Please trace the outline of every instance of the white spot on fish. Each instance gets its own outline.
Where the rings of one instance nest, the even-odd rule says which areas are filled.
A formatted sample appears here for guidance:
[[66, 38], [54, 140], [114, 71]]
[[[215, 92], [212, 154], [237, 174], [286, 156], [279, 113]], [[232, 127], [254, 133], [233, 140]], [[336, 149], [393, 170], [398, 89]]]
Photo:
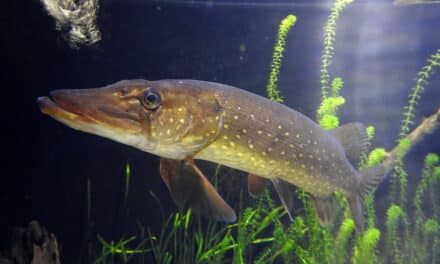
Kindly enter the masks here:
[[227, 128], [228, 130], [229, 126], [228, 124], [224, 124], [223, 126], [226, 130]]
[[246, 129], [242, 129], [242, 133], [245, 134], [247, 133], [247, 130]]
[[279, 140], [276, 136], [274, 139], [274, 142], [278, 142]]
[[283, 151], [279, 154], [284, 155], [285, 155], [285, 152]]
[[282, 127], [281, 125], [280, 125], [278, 125], [278, 129], [280, 129], [281, 131]]
[[255, 116], [254, 118], [254, 114], [250, 114], [251, 119], [254, 120]]
[[236, 121], [238, 119], [238, 115], [234, 115], [233, 119], [234, 118]]
[[296, 135], [297, 140], [300, 136], [299, 134], [296, 134]]
[[235, 145], [236, 144], [232, 141], [229, 142], [229, 143], [231, 147], [234, 147]]
[[258, 129], [257, 134], [261, 135], [263, 133], [260, 129], [259, 131]]
[[177, 112], [182, 112], [184, 110], [181, 108], [176, 109], [179, 111]]
[[171, 116], [171, 118], [169, 118], [169, 122], [172, 123], [174, 122], [174, 120]]
[[254, 147], [255, 146], [251, 143], [248, 145], [250, 149], [253, 149]]
[[240, 139], [241, 136], [238, 134], [237, 133], [235, 137], [238, 139]]
[[226, 135], [222, 137], [226, 140], [228, 139], [228, 136], [227, 137]]
[[183, 118], [179, 120], [181, 124], [182, 122], [182, 125], [185, 121]]
[[284, 134], [286, 137], [289, 136], [289, 132], [285, 132]]

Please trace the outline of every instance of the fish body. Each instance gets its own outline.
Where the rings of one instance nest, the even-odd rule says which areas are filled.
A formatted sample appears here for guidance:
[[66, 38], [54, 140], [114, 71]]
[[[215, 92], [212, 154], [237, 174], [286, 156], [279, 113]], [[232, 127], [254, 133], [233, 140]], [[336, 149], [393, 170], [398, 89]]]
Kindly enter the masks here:
[[295, 185], [316, 196], [325, 196], [337, 191], [348, 194], [359, 180], [354, 168], [347, 159], [341, 145], [334, 136], [320, 127], [310, 119], [302, 114], [281, 104], [276, 103], [254, 94], [233, 87], [215, 84], [208, 84], [215, 87], [212, 91], [218, 100], [223, 112], [221, 131], [215, 141], [198, 152], [194, 157], [200, 159], [211, 161], [269, 179], [276, 177]]
[[[132, 80], [122, 81], [99, 89], [59, 90], [51, 93], [52, 100], [47, 97], [39, 98], [41, 111], [78, 130], [103, 136], [170, 160], [187, 160], [194, 169], [191, 177], [200, 179], [200, 185], [193, 181], [189, 183], [180, 176], [177, 166], [169, 162], [161, 162], [161, 175], [177, 202], [186, 198], [185, 188], [175, 187], [181, 185], [204, 187], [209, 185], [201, 172], [191, 160], [196, 159], [206, 160], [247, 172], [258, 177], [271, 180], [287, 209], [290, 207], [286, 194], [284, 183], [292, 184], [308, 192], [314, 197], [320, 217], [327, 218], [330, 210], [327, 202], [334, 192], [342, 192], [348, 199], [359, 230], [363, 228], [362, 204], [365, 194], [379, 182], [385, 172], [379, 168], [358, 172], [351, 163], [358, 158], [366, 145], [363, 126], [359, 124], [346, 125], [331, 132], [325, 130], [304, 115], [286, 106], [237, 88], [216, 83], [192, 80], [164, 80], [156, 81]], [[224, 211], [218, 218], [230, 220], [235, 218], [225, 204], [217, 203], [217, 208]], [[200, 205], [201, 210], [210, 210], [216, 202]], [[205, 200], [222, 200], [218, 195]], [[216, 192], [212, 188], [202, 194]], [[201, 199], [187, 198], [195, 203]]]

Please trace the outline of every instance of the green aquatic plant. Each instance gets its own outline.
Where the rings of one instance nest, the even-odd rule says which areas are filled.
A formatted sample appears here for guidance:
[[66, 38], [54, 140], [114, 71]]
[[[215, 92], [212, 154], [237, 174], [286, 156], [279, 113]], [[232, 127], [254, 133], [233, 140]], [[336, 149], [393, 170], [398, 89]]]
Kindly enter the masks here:
[[339, 230], [335, 240], [335, 258], [333, 262], [334, 263], [344, 263], [347, 258], [347, 254], [350, 247], [349, 246], [349, 242], [352, 237], [353, 237], [355, 229], [355, 224], [352, 218], [345, 218], [342, 223]]
[[[126, 239], [121, 239], [115, 243], [112, 241], [109, 243], [105, 241], [102, 237], [98, 235], [98, 240], [102, 246], [101, 252], [99, 257], [92, 262], [95, 264], [115, 262], [123, 261], [121, 263], [128, 263], [133, 255], [145, 254], [151, 251], [150, 249], [133, 249], [127, 248], [127, 244], [137, 239], [133, 236]], [[144, 246], [141, 243], [138, 247]]]
[[324, 29], [324, 46], [321, 63], [321, 70], [320, 68], [321, 75], [320, 80], [322, 92], [322, 99], [327, 98], [330, 82], [330, 77], [329, 68], [332, 63], [334, 54], [334, 45], [336, 34], [336, 23], [345, 7], [354, 1], [352, 0], [336, 0], [332, 6], [331, 13], [328, 19]]
[[387, 251], [391, 259], [396, 263], [403, 263], [402, 244], [403, 242], [399, 239], [398, 235], [399, 225], [402, 224], [403, 226], [405, 219], [405, 213], [400, 206], [393, 204], [388, 209], [386, 215], [386, 239]]
[[274, 47], [272, 62], [271, 67], [270, 74], [268, 79], [267, 90], [268, 97], [272, 100], [276, 102], [283, 102], [283, 98], [280, 94], [277, 84], [284, 50], [286, 42], [287, 35], [292, 27], [293, 27], [296, 21], [296, 17], [294, 15], [290, 14], [282, 20], [279, 26], [278, 36], [277, 41]]
[[368, 126], [366, 129], [366, 131], [367, 137], [370, 142], [372, 141], [375, 135], [375, 127], [373, 126]]
[[429, 83], [429, 79], [434, 72], [435, 68], [440, 66], [440, 48], [435, 53], [430, 56], [427, 61], [427, 64], [421, 68], [417, 74], [416, 85], [412, 88], [412, 92], [409, 96], [408, 105], [404, 107], [403, 119], [401, 125], [399, 139], [405, 138], [410, 130], [411, 125], [414, 123], [415, 111], [425, 87]]
[[125, 204], [127, 203], [129, 190], [131, 174], [131, 168], [129, 163], [128, 160], [126, 164], [125, 175], [125, 181], [124, 186], [125, 184], [124, 196], [124, 200]]
[[341, 106], [345, 103], [344, 97], [340, 96], [340, 91], [343, 86], [343, 81], [341, 77], [336, 77], [332, 82], [332, 91], [330, 96], [326, 96], [322, 101], [318, 109], [317, 114], [318, 123], [325, 129], [330, 130], [335, 128], [339, 126], [339, 119], [337, 115], [337, 112]]
[[[376, 253], [376, 249], [381, 236], [380, 230], [376, 228], [369, 228], [360, 236], [354, 249], [352, 260], [352, 264], [373, 264], [378, 263], [378, 257]], [[341, 261], [337, 263], [342, 263]]]
[[422, 229], [422, 225], [425, 219], [422, 206], [423, 202], [423, 197], [426, 192], [427, 194], [428, 185], [430, 182], [432, 177], [434, 176], [433, 171], [435, 167], [439, 161], [439, 156], [434, 153], [428, 153], [425, 158], [425, 162], [421, 177], [417, 185], [415, 195], [413, 201], [413, 205], [415, 209], [414, 214], [414, 221], [416, 225], [416, 233], [420, 233], [421, 229]]
[[[414, 123], [415, 111], [425, 87], [429, 83], [429, 79], [434, 72], [436, 68], [440, 66], [440, 49], [439, 49], [427, 59], [427, 64], [422, 67], [417, 74], [416, 82], [408, 98], [408, 104], [404, 108], [403, 117], [401, 124], [398, 140], [399, 145], [402, 148], [399, 155], [397, 156], [397, 160], [395, 168], [395, 176], [398, 180], [393, 180], [392, 192], [393, 202], [397, 202], [404, 207], [406, 206], [406, 189], [407, 175], [403, 165], [403, 158], [407, 151], [404, 150], [409, 149], [410, 142], [407, 137], [412, 125]], [[399, 190], [399, 195], [397, 194], [397, 190]]]
[[366, 167], [371, 167], [381, 163], [385, 157], [386, 155], [386, 150], [383, 148], [375, 148], [369, 153], [366, 164]]

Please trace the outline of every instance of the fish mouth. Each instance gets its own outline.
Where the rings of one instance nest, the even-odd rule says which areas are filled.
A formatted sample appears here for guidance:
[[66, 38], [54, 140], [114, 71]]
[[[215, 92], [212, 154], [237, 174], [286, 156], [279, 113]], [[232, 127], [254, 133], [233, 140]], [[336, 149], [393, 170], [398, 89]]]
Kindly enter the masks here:
[[66, 100], [63, 100], [58, 97], [53, 95], [54, 92], [50, 92], [50, 96], [43, 96], [38, 98], [37, 101], [41, 112], [54, 118], [60, 121], [69, 121], [93, 123], [97, 122], [91, 118], [81, 111], [79, 107], [76, 107], [72, 104], [67, 103]]
[[98, 127], [120, 133], [138, 133], [141, 129], [139, 112], [132, 104], [117, 97], [113, 91], [103, 88], [98, 88], [94, 89], [55, 90], [50, 92], [48, 96], [39, 97], [37, 101], [41, 111], [55, 119], [73, 128], [93, 133], [90, 128], [92, 125], [94, 130]]

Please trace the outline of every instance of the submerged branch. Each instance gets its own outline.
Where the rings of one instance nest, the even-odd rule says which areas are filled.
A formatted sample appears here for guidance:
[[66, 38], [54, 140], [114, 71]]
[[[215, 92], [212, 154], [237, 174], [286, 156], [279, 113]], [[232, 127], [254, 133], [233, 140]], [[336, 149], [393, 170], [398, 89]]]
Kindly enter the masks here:
[[[421, 142], [424, 137], [428, 134], [432, 133], [438, 128], [440, 121], [440, 108], [438, 108], [435, 113], [426, 118], [404, 139], [408, 141], [406, 144], [400, 144], [396, 146], [390, 151], [386, 153], [385, 158], [381, 164], [392, 169], [396, 162], [399, 158], [403, 158], [414, 146]], [[406, 145], [405, 147], [401, 145]]]

